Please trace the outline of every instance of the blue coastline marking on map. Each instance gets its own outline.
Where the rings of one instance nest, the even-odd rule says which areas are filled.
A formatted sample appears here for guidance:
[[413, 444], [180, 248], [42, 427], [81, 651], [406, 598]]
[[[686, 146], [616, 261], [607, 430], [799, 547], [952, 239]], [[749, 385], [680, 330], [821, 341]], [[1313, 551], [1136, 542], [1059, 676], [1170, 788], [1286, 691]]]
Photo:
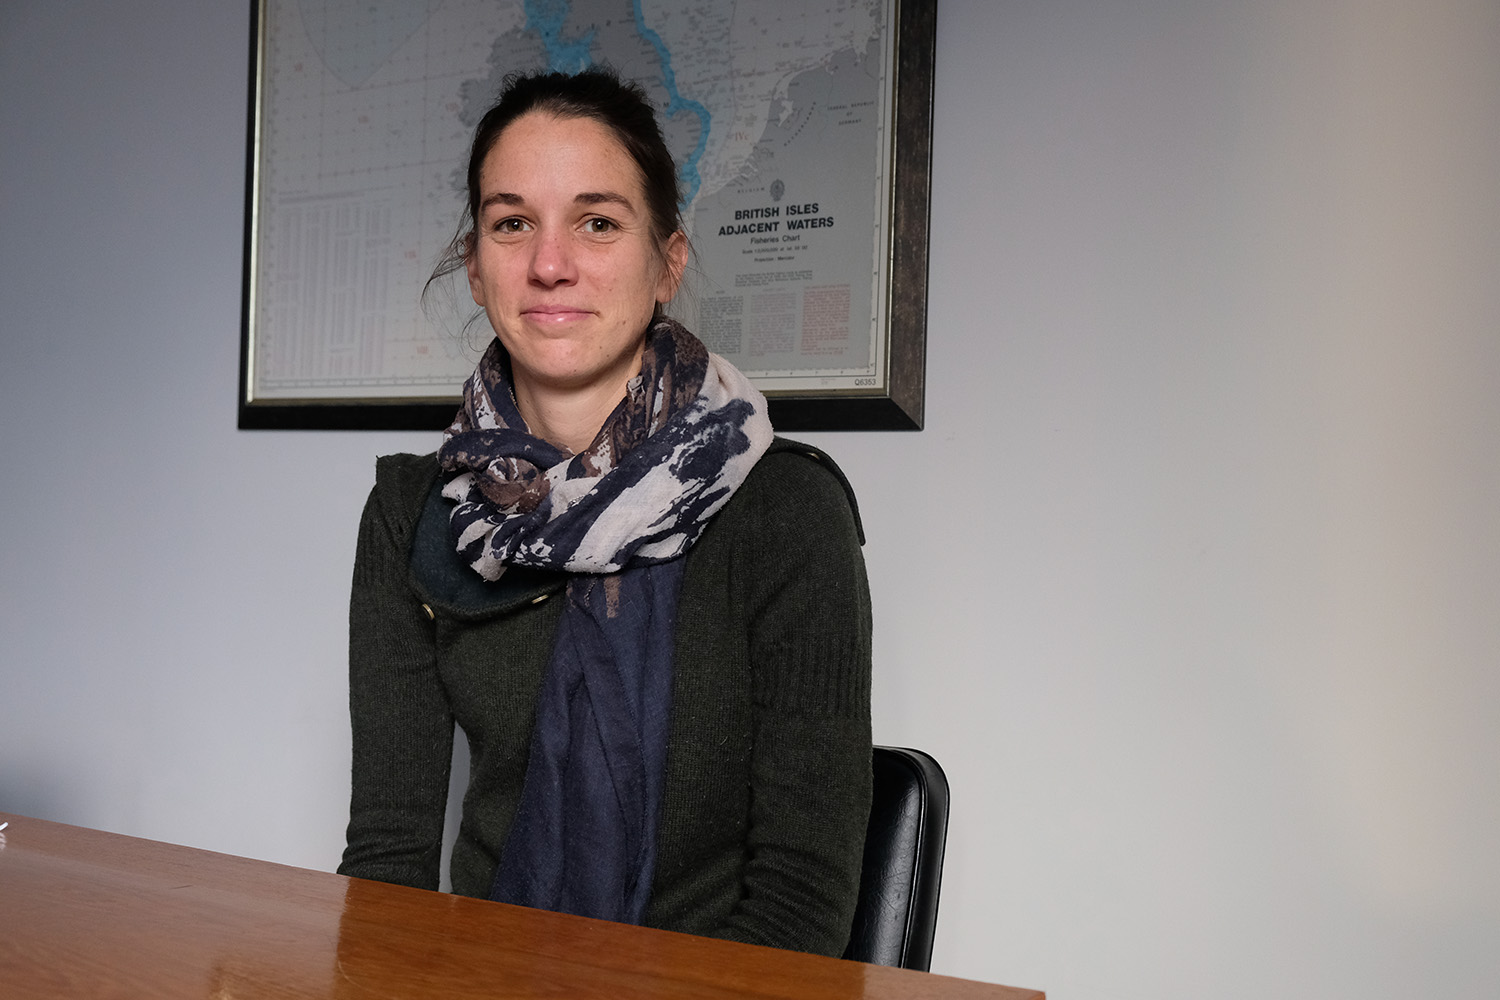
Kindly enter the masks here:
[[677, 90], [670, 51], [657, 33], [646, 25], [641, 0], [633, 0], [633, 10], [637, 31], [656, 51], [662, 67], [664, 83], [669, 96], [667, 111], [669, 116], [685, 111], [695, 115], [699, 120], [701, 126], [695, 148], [685, 159], [679, 170], [679, 176], [686, 190], [682, 206], [691, 205], [701, 185], [701, 176], [697, 167], [706, 148], [712, 117], [706, 106], [699, 102], [686, 99]]
[[[636, 30], [656, 52], [662, 68], [663, 82], [669, 97], [666, 114], [670, 116], [685, 112], [696, 115], [701, 126], [695, 148], [685, 157], [679, 169], [679, 177], [684, 189], [683, 208], [692, 203], [703, 182], [697, 167], [706, 149], [712, 115], [703, 103], [684, 98], [677, 89], [670, 51], [659, 35], [646, 25], [641, 0], [633, 0], [632, 4]], [[570, 11], [570, 0], [525, 0], [524, 7], [527, 17], [526, 30], [534, 31], [542, 39], [550, 71], [576, 72], [592, 64], [590, 52], [595, 33], [592, 29], [580, 37], [569, 40], [562, 37], [562, 30]]]
[[561, 37], [562, 28], [569, 13], [569, 0], [526, 0], [524, 7], [527, 17], [526, 29], [536, 31], [543, 42], [550, 70], [572, 74], [588, 67], [592, 61], [589, 53], [595, 33], [591, 30], [576, 40], [568, 41]]

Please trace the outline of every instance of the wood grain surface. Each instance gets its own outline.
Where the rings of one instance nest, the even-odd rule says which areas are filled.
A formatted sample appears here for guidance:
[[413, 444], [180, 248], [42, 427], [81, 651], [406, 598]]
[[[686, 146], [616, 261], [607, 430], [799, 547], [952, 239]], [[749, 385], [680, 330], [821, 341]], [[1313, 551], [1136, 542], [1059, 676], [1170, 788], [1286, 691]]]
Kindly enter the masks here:
[[843, 1000], [917, 997], [935, 1000], [1042, 1000], [1042, 993], [574, 917], [317, 872], [1, 813], [10, 826], [0, 833], [0, 995], [9, 1000], [68, 998], [339, 998], [504, 997], [630, 1000]]

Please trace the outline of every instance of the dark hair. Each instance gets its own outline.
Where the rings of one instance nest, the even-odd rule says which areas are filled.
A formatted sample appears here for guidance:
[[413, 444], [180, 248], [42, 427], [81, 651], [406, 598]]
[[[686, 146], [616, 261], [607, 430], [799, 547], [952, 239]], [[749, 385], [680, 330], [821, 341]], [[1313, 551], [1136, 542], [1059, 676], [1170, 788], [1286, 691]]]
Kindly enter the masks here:
[[556, 72], [507, 75], [498, 102], [485, 113], [476, 128], [467, 165], [467, 209], [454, 238], [440, 260], [427, 284], [463, 267], [472, 247], [479, 216], [480, 174], [485, 159], [506, 127], [532, 111], [546, 112], [561, 118], [590, 118], [609, 129], [641, 171], [653, 242], [660, 252], [673, 232], [683, 229], [676, 170], [645, 92], [635, 83], [621, 80], [611, 69], [594, 67], [575, 74]]

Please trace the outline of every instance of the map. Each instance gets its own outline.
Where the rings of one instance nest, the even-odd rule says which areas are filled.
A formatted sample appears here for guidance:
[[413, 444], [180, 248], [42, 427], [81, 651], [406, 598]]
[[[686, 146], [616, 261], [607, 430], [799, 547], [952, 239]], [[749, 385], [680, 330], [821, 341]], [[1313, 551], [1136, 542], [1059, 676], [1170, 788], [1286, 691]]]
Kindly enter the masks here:
[[889, 253], [891, 55], [894, 0], [618, 0], [262, 0], [252, 235], [249, 397], [253, 400], [410, 400], [455, 398], [492, 333], [475, 311], [462, 275], [427, 285], [432, 268], [457, 231], [465, 203], [464, 170], [472, 130], [511, 73], [604, 64], [643, 86], [654, 106], [678, 168], [684, 215], [694, 251], [687, 279], [669, 311], [767, 391], [848, 389], [882, 384], [884, 300]]

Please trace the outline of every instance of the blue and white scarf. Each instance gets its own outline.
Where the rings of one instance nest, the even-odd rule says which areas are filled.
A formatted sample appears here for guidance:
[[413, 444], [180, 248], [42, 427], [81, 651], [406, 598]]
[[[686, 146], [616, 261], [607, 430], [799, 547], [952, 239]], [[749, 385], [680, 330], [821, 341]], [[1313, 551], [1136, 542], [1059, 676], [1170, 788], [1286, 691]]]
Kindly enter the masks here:
[[442, 494], [455, 502], [450, 523], [459, 557], [487, 580], [497, 580], [509, 564], [573, 572], [541, 694], [521, 800], [497, 868], [491, 898], [612, 920], [639, 922], [649, 901], [670, 717], [673, 636], [684, 554], [747, 476], [773, 439], [764, 398], [743, 375], [672, 320], [657, 319], [648, 331], [641, 372], [587, 450], [575, 456], [529, 433], [511, 394], [504, 349], [494, 340], [465, 386], [464, 401], [437, 456], [450, 478]]

